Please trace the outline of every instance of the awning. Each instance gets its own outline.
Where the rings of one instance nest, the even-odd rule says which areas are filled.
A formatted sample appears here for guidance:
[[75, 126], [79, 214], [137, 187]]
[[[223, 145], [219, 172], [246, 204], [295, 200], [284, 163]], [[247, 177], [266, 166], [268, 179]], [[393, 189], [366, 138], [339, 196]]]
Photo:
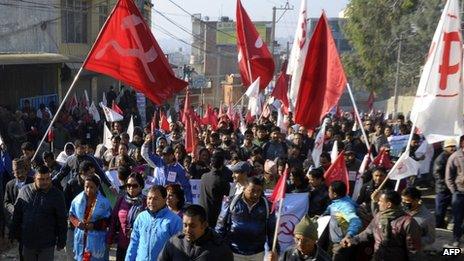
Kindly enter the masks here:
[[71, 61], [68, 57], [60, 54], [52, 53], [0, 53], [0, 65], [9, 65], [32, 64], [42, 64], [61, 63]]

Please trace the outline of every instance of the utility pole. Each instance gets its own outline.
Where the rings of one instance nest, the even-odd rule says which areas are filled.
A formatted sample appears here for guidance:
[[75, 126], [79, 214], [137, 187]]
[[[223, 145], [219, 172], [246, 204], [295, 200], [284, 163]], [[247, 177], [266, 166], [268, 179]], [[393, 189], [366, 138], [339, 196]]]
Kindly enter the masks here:
[[[288, 0], [287, 1], [285, 5], [286, 6], [275, 7], [275, 6], [271, 9], [273, 9], [272, 20], [271, 39], [271, 52], [272, 56], [274, 56], [275, 44], [275, 30], [276, 24], [282, 17], [285, 13], [285, 12], [289, 10], [293, 10], [293, 6], [290, 6]], [[284, 11], [277, 21], [276, 20], [276, 12], [277, 10], [281, 10]]]
[[396, 117], [398, 110], [398, 87], [399, 79], [400, 67], [400, 63], [402, 44], [402, 35], [400, 35], [399, 42], [398, 50], [397, 54], [397, 58], [396, 73], [394, 91], [394, 106], [393, 117]]

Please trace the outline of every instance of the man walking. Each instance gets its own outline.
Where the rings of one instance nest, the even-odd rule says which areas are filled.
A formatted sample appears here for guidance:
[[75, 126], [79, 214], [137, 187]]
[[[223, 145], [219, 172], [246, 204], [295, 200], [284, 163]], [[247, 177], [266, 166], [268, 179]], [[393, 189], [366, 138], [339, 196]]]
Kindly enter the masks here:
[[199, 203], [205, 210], [207, 214], [208, 220], [209, 225], [214, 228], [216, 224], [221, 208], [222, 203], [224, 196], [227, 196], [230, 190], [230, 185], [227, 179], [225, 170], [224, 161], [224, 156], [222, 152], [214, 152], [211, 160], [212, 170], [201, 177], [200, 194]]
[[241, 261], [261, 261], [264, 257], [264, 245], [266, 242], [270, 250], [272, 244], [275, 227], [275, 218], [274, 214], [270, 212], [269, 204], [263, 194], [263, 181], [256, 177], [250, 177], [243, 193], [233, 196], [230, 201], [225, 204], [219, 217], [216, 229], [220, 236], [229, 240], [231, 248], [234, 254], [234, 260]]
[[64, 248], [66, 244], [66, 231], [67, 233], [65, 203], [63, 193], [52, 185], [50, 170], [44, 166], [40, 166], [36, 172], [34, 178], [34, 183], [27, 185], [21, 189], [14, 207], [13, 220], [10, 233], [10, 237], [18, 240], [23, 246], [22, 254], [25, 261], [43, 261], [54, 260], [54, 247], [59, 251]]
[[374, 241], [374, 249], [373, 260], [416, 260], [421, 247], [421, 233], [420, 228], [416, 221], [409, 215], [402, 210], [401, 205], [401, 196], [395, 191], [388, 190], [381, 193], [379, 199], [379, 211], [375, 216], [366, 229], [359, 234], [353, 237], [347, 237], [342, 240], [340, 244], [345, 248], [353, 246], [363, 242], [367, 242]]

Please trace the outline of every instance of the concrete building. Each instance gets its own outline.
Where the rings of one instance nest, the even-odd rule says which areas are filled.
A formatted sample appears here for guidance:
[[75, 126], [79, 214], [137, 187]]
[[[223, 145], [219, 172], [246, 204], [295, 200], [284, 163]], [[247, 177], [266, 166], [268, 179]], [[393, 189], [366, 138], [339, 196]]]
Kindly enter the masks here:
[[[57, 105], [66, 92], [71, 82], [91, 48], [101, 28], [117, 0], [50, 0], [18, 1], [0, 0], [0, 104], [7, 105], [14, 109], [20, 107], [22, 100], [28, 98], [36, 107], [40, 103], [47, 103], [53, 100]], [[84, 70], [77, 84], [76, 92], [78, 97], [82, 96], [85, 88], [94, 101], [100, 100], [102, 91], [110, 85], [117, 86], [118, 82], [111, 78]], [[143, 5], [142, 15], [150, 22], [152, 4], [146, 0], [137, 0], [136, 4]]]
[[[332, 32], [338, 51], [340, 55], [345, 52], [349, 52], [352, 51], [352, 47], [350, 46], [348, 41], [344, 35], [342, 29], [345, 23], [346, 23], [346, 19], [342, 17], [335, 17], [333, 18], [328, 18], [328, 22], [332, 30]], [[308, 23], [309, 30], [307, 31], [311, 39], [311, 37], [314, 32], [314, 31], [319, 20], [319, 18], [309, 18]], [[343, 13], [339, 14], [343, 16]]]
[[[222, 17], [217, 21], [210, 21], [208, 17], [202, 17], [200, 13], [192, 15], [192, 30], [193, 38], [190, 65], [200, 77], [204, 75], [204, 84], [200, 85], [192, 86], [192, 94], [200, 94], [205, 104], [210, 104], [216, 106], [225, 101], [225, 97], [224, 88], [222, 82], [228, 82], [226, 76], [238, 73], [236, 39], [236, 23], [228, 17]], [[255, 21], [254, 25], [267, 45], [269, 46], [271, 35], [271, 22], [267, 21]], [[234, 84], [239, 80], [235, 77]]]

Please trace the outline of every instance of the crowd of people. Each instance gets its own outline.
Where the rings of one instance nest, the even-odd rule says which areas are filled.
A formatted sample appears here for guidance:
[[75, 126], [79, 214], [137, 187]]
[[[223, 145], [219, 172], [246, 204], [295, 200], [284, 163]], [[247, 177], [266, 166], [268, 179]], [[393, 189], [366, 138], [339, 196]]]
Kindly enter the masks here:
[[[0, 151], [1, 238], [18, 241], [20, 260], [53, 260], [54, 250], [65, 250], [68, 260], [108, 260], [110, 247], [116, 247], [116, 260], [363, 260], [419, 260], [435, 240], [435, 228], [445, 228], [453, 220], [453, 247], [459, 247], [463, 230], [464, 202], [463, 144], [450, 139], [434, 146], [434, 157], [427, 173], [407, 180], [395, 189], [395, 183], [389, 180], [379, 189], [397, 157], [390, 155], [389, 137], [411, 133], [411, 124], [401, 114], [394, 119], [386, 119], [382, 113], [362, 114], [363, 126], [356, 128], [351, 113], [328, 115], [325, 119], [323, 152], [320, 156], [320, 166], [316, 166], [311, 156], [319, 129], [311, 130], [293, 123], [291, 113], [286, 118], [286, 129], [277, 126], [277, 113], [271, 110], [269, 116], [248, 120], [246, 128], [241, 130], [221, 109], [215, 108], [217, 126], [197, 124], [196, 150], [190, 154], [186, 152], [185, 127], [174, 112], [168, 130], [154, 128], [155, 124], [142, 125], [133, 93], [128, 91], [118, 96], [112, 88], [106, 95], [109, 103], [118, 102], [124, 113], [124, 121], [111, 123], [111, 147], [102, 143], [102, 122], [95, 122], [86, 109], [79, 106], [61, 112], [54, 127], [53, 147], [40, 148], [41, 152], [33, 159], [40, 138], [48, 126], [56, 107], [42, 105], [35, 111], [28, 102], [16, 113], [0, 106], [1, 136], [3, 140]], [[284, 172], [288, 173], [286, 193], [306, 193], [310, 207], [293, 232], [295, 245], [286, 249], [273, 245], [276, 223], [276, 213], [272, 211], [267, 195], [271, 192]], [[344, 154], [349, 176], [349, 185], [342, 181], [326, 182], [324, 175], [331, 165], [331, 152], [336, 141], [338, 152]], [[436, 193], [434, 214], [422, 203], [422, 187], [435, 188]], [[325, 243], [317, 234], [317, 218], [331, 215], [326, 231], [328, 239]], [[424, 158], [415, 154], [423, 139], [419, 134], [413, 134], [410, 153], [414, 160], [420, 161]], [[375, 157], [381, 154], [384, 160], [371, 162], [365, 171], [360, 172], [361, 163], [367, 153]], [[199, 198], [195, 205], [191, 179], [200, 179]], [[133, 134], [125, 133], [130, 116], [137, 118]], [[356, 179], [361, 176], [363, 184], [357, 196], [353, 196]], [[364, 129], [371, 147], [367, 148], [360, 128]], [[118, 185], [108, 176], [108, 171], [116, 172]], [[449, 206], [453, 215], [447, 213]]]

